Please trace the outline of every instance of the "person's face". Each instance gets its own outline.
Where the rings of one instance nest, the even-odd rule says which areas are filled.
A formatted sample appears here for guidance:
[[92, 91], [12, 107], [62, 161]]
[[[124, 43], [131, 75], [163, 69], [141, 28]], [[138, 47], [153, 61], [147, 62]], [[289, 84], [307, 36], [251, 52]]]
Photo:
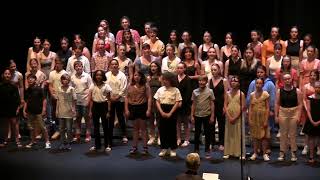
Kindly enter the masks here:
[[158, 34], [154, 31], [150, 31], [150, 38], [152, 39], [156, 39], [157, 35]]
[[174, 50], [171, 46], [167, 46], [166, 51], [167, 55], [171, 57], [172, 56], [174, 55]]
[[274, 53], [276, 54], [274, 55], [281, 56], [281, 48], [280, 47], [276, 47]]
[[80, 44], [81, 42], [81, 38], [79, 36], [75, 36], [74, 43], [76, 44]]
[[81, 64], [77, 64], [76, 66], [75, 64], [75, 69], [77, 74], [82, 74], [83, 70], [83, 65]]
[[61, 70], [63, 69], [63, 65], [61, 61], [56, 61], [55, 66], [56, 70], [60, 71]]
[[68, 49], [68, 45], [67, 41], [63, 40], [62, 40], [60, 44], [62, 49]]
[[49, 52], [51, 45], [48, 41], [44, 41], [43, 46], [44, 50], [48, 50]]
[[204, 79], [200, 79], [199, 81], [198, 79], [199, 87], [201, 88], [205, 88], [207, 83], [208, 82]]
[[154, 73], [158, 72], [158, 66], [156, 64], [152, 63], [150, 66], [150, 69], [152, 73]]
[[148, 24], [144, 26], [144, 30], [147, 35], [150, 33], [150, 31], [149, 33], [151, 26], [150, 28], [150, 24], [149, 26]]
[[40, 39], [37, 38], [33, 40], [35, 41], [33, 42], [35, 47], [39, 47], [38, 48], [41, 46], [41, 42]]
[[262, 90], [263, 85], [263, 81], [261, 79], [257, 79], [256, 82], [256, 89], [258, 90]]
[[131, 37], [131, 33], [129, 32], [125, 32], [124, 35], [125, 40], [129, 41]]
[[311, 73], [309, 79], [310, 77], [310, 82], [315, 82], [317, 79], [317, 74], [313, 72]]
[[108, 26], [108, 24], [106, 22], [102, 21], [101, 21], [99, 25], [104, 28], [107, 28]]
[[9, 68], [11, 72], [15, 72], [16, 70], [16, 64], [14, 63], [10, 63], [10, 64]]
[[99, 40], [97, 44], [97, 50], [102, 51], [106, 50], [105, 49], [105, 42], [103, 40]]
[[311, 41], [311, 38], [309, 36], [305, 36], [304, 39], [304, 44], [309, 45], [310, 45]]
[[10, 81], [12, 76], [11, 72], [9, 70], [5, 70], [3, 74], [3, 77], [5, 81]]
[[38, 68], [38, 64], [36, 60], [32, 60], [30, 64], [31, 69], [33, 70], [37, 70]]
[[124, 56], [125, 56], [126, 51], [124, 46], [122, 45], [120, 46], [119, 46], [118, 50], [119, 56], [123, 57]]
[[96, 78], [97, 82], [102, 82], [103, 78], [103, 75], [101, 71], [98, 71], [96, 74]]
[[238, 54], [239, 52], [237, 48], [232, 48], [231, 51], [231, 56], [234, 57], [238, 57]]
[[143, 55], [148, 56], [152, 55], [151, 54], [151, 52], [150, 48], [144, 48], [143, 50], [142, 48], [143, 54]]
[[63, 86], [68, 86], [70, 81], [70, 80], [65, 78], [65, 79], [62, 80], [61, 83]]
[[266, 73], [263, 69], [259, 68], [257, 70], [257, 77], [259, 78], [263, 78], [264, 79], [266, 75]]
[[185, 59], [192, 59], [192, 54], [190, 50], [186, 50], [185, 53]]
[[185, 66], [182, 64], [178, 64], [176, 71], [177, 71], [177, 74], [182, 75], [180, 74], [184, 74], [185, 70]]
[[184, 41], [190, 41], [190, 36], [188, 32], [184, 32], [182, 35], [183, 42]]
[[259, 37], [257, 32], [253, 31], [251, 33], [251, 38], [253, 42], [259, 41], [258, 40]]
[[208, 57], [211, 58], [216, 58], [217, 57], [216, 50], [214, 48], [210, 48], [207, 52]]
[[172, 32], [171, 31], [170, 36], [171, 41], [176, 41], [177, 40], [177, 36], [176, 33]]
[[249, 60], [253, 59], [254, 55], [253, 51], [249, 49], [248, 48], [245, 52], [245, 55], [246, 59], [250, 59]]
[[238, 88], [239, 84], [239, 80], [237, 78], [233, 78], [231, 81], [230, 86], [233, 88]]
[[279, 33], [279, 32], [278, 28], [274, 27], [271, 29], [271, 37], [274, 39], [278, 37]]
[[163, 86], [167, 87], [171, 86], [170, 83], [171, 82], [167, 79], [163, 78], [162, 80]]
[[287, 58], [283, 58], [282, 62], [284, 67], [287, 68], [289, 67], [290, 63], [290, 59], [286, 57]]
[[283, 80], [285, 85], [292, 85], [292, 79], [291, 75], [287, 74], [283, 76]]
[[213, 65], [211, 68], [211, 72], [213, 76], [218, 76], [220, 73], [220, 71], [216, 65]]
[[298, 33], [298, 29], [296, 28], [292, 28], [290, 32], [290, 34], [291, 38], [296, 39], [297, 39]]
[[308, 47], [307, 50], [307, 54], [308, 58], [313, 58], [315, 56], [315, 52], [314, 48], [310, 47]]
[[104, 27], [99, 27], [98, 30], [98, 35], [101, 37], [105, 36], [105, 32], [106, 33], [104, 29], [102, 28]]
[[35, 84], [36, 80], [35, 78], [31, 77], [29, 77], [28, 79], [28, 83], [31, 87], [32, 86]]
[[122, 28], [124, 29], [128, 29], [130, 25], [129, 21], [127, 19], [123, 19], [121, 22]]
[[225, 38], [225, 43], [228, 45], [232, 44], [232, 38], [230, 34], [227, 34]]
[[211, 37], [210, 33], [206, 32], [205, 34], [204, 32], [203, 41], [206, 42], [210, 42], [211, 41]]
[[118, 70], [119, 66], [118, 62], [113, 60], [112, 60], [110, 64], [110, 66], [111, 70], [116, 71]]
[[141, 78], [141, 77], [138, 72], [135, 72], [134, 74], [134, 78], [133, 76], [135, 82], [138, 83], [140, 82]]
[[76, 57], [80, 57], [82, 54], [82, 50], [78, 48], [77, 48], [74, 50], [75, 54]]

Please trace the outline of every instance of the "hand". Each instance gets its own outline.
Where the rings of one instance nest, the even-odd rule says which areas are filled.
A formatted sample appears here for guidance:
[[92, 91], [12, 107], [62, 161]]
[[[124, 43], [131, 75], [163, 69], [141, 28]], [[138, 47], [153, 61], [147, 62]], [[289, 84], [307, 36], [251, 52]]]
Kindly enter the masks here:
[[110, 116], [110, 112], [107, 112], [106, 117], [107, 118], [111, 117]]
[[129, 110], [125, 110], [125, 115], [127, 119], [129, 118], [130, 114]]
[[42, 117], [46, 117], [46, 110], [43, 110], [42, 113]]
[[171, 111], [170, 113], [167, 113], [167, 118], [170, 118], [172, 115]]
[[279, 124], [279, 116], [275, 116], [275, 120], [276, 124]]
[[92, 118], [92, 110], [91, 112], [90, 110], [88, 115], [91, 120]]
[[28, 116], [28, 115], [24, 110], [23, 113], [24, 118], [27, 118]]
[[268, 124], [266, 120], [263, 125], [264, 128], [266, 129], [268, 126]]
[[152, 111], [148, 110], [146, 112], [146, 117], [150, 117], [151, 116], [151, 112]]
[[211, 116], [210, 119], [209, 124], [213, 124], [215, 121], [215, 120], [214, 116]]
[[72, 109], [72, 116], [75, 117], [76, 117], [76, 110], [74, 109]]
[[23, 107], [25, 103], [26, 102], [22, 99], [20, 102], [20, 107]]
[[191, 116], [191, 120], [192, 124], [195, 124], [195, 120], [194, 116]]
[[18, 115], [20, 110], [20, 107], [18, 107], [16, 111], [16, 115]]
[[274, 116], [274, 112], [272, 111], [269, 112], [269, 117], [270, 117]]

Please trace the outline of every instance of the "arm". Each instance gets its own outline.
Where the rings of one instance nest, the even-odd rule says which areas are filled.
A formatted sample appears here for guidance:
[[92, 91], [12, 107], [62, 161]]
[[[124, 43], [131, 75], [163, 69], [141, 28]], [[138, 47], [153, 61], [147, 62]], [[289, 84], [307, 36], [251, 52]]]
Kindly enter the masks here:
[[151, 90], [149, 86], [146, 86], [147, 90], [146, 88], [147, 102], [148, 106], [146, 114], [147, 117], [150, 117], [151, 113], [152, 105], [152, 95]]
[[270, 67], [270, 60], [269, 57], [266, 61], [266, 73], [268, 77], [270, 74], [269, 65]]
[[220, 61], [223, 62], [223, 57], [224, 47], [225, 46], [221, 47], [220, 54]]
[[130, 84], [133, 78], [133, 72], [134, 66], [131, 60], [128, 64], [128, 70], [129, 78], [128, 76], [129, 80], [128, 78], [129, 82]]
[[298, 115], [297, 124], [299, 124], [301, 120], [300, 120], [302, 108], [303, 106], [303, 99], [301, 91], [299, 89], [295, 89], [297, 90], [298, 106], [297, 111], [298, 111]]
[[215, 121], [215, 117], [214, 114], [215, 116], [215, 111], [214, 100], [211, 100], [210, 103], [211, 115], [210, 119], [210, 123], [213, 123]]
[[193, 49], [195, 54], [194, 55], [196, 61], [200, 60], [198, 58], [198, 49], [196, 45], [193, 47]]
[[[249, 126], [252, 126], [252, 111], [253, 105], [254, 104], [250, 103], [248, 110], [248, 118]], [[252, 96], [251, 94], [250, 97], [250, 102], [251, 102]]]
[[179, 108], [179, 103], [182, 101], [176, 101], [170, 112], [168, 114], [168, 118], [170, 118], [175, 111]]
[[96, 51], [96, 47], [97, 41], [98, 38], [95, 38], [92, 44], [92, 53], [93, 55]]
[[124, 102], [124, 109], [126, 118], [128, 119], [130, 115], [129, 109], [128, 104], [129, 106], [128, 99], [130, 97], [127, 97], [131, 95], [130, 94], [129, 92], [126, 97], [125, 95]]
[[120, 90], [119, 95], [120, 97], [124, 97], [126, 94], [127, 86], [127, 82], [128, 82], [126, 77], [123, 73], [122, 75], [123, 75], [120, 80], [121, 82]]
[[[221, 54], [219, 48], [220, 47], [216, 44], [214, 44], [214, 47], [216, 51], [217, 57], [217, 59], [221, 59], [221, 56], [220, 58]], [[221, 66], [221, 68], [222, 68], [222, 67]]]
[[45, 116], [46, 114], [47, 101], [46, 98], [43, 98], [42, 107], [42, 116]]
[[109, 57], [110, 55], [112, 59], [115, 55], [115, 51], [116, 47], [115, 49], [115, 43], [109, 40], [110, 46], [110, 50]]
[[[132, 60], [133, 62], [139, 57], [140, 53], [140, 49], [138, 43], [135, 43], [136, 53], [136, 55], [135, 59]], [[141, 45], [142, 47], [142, 44]]]
[[21, 105], [25, 104], [24, 103], [24, 92], [23, 77], [21, 73], [21, 77], [20, 75], [18, 83], [19, 91]]
[[279, 115], [280, 101], [280, 90], [278, 89], [276, 94], [275, 107], [275, 111], [274, 109], [275, 115], [275, 119], [276, 123], [279, 123]]
[[266, 42], [263, 42], [263, 44], [261, 50], [261, 54], [262, 60], [261, 61], [262, 65], [264, 65], [265, 67], [266, 63], [266, 49], [267, 49], [266, 45], [267, 47]]
[[268, 126], [269, 112], [270, 114], [269, 105], [269, 99], [268, 97], [265, 101], [265, 105], [266, 109], [267, 110], [264, 124], [264, 128], [267, 128]]
[[191, 97], [192, 102], [191, 111], [191, 121], [194, 125], [195, 121], [194, 115], [195, 113], [195, 100], [193, 92], [192, 94], [192, 99]]
[[229, 98], [226, 97], [229, 95], [225, 94], [225, 98], [223, 99], [225, 99], [224, 103], [224, 107], [226, 115], [226, 119], [227, 118], [229, 122], [234, 118], [229, 114], [229, 110], [228, 112], [227, 109], [229, 102], [228, 103]]
[[164, 113], [165, 114], [162, 109], [161, 106], [160, 101], [158, 100], [156, 100], [156, 106], [161, 116], [164, 117]]
[[227, 60], [225, 64], [224, 72], [224, 76], [227, 80], [228, 78], [228, 74], [229, 64], [229, 60]]
[[313, 119], [311, 113], [310, 100], [307, 99], [306, 102], [306, 110], [308, 118], [311, 123], [311, 124], [315, 126], [317, 124]]
[[201, 44], [198, 49], [198, 59], [202, 61], [203, 63], [204, 59], [200, 58], [202, 57], [202, 46], [204, 45]]
[[51, 70], [52, 72], [55, 68], [55, 60], [57, 56], [56, 53], [52, 52], [54, 53], [52, 62], [51, 66]]

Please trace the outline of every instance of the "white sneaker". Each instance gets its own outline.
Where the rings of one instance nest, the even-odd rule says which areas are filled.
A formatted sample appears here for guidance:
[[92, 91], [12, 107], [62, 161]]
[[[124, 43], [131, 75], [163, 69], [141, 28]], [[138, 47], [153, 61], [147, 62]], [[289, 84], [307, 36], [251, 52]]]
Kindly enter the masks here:
[[160, 147], [161, 144], [160, 137], [159, 139], [158, 137], [157, 143]]
[[182, 147], [186, 147], [191, 143], [188, 141], [184, 141], [184, 143], [180, 146]]
[[308, 151], [308, 147], [309, 146], [305, 145], [302, 151], [302, 155], [307, 155]]
[[296, 154], [293, 152], [291, 154], [291, 160], [292, 162], [296, 162], [297, 160]]
[[155, 138], [150, 138], [147, 143], [147, 145], [152, 145], [154, 142]]
[[112, 148], [111, 150], [111, 147], [107, 147], [105, 150], [105, 152], [111, 152]]
[[269, 155], [268, 154], [264, 154], [263, 157], [264, 161], [270, 161]]
[[278, 138], [280, 138], [281, 134], [280, 135], [280, 131], [279, 131], [276, 136]]
[[317, 152], [316, 153], [319, 157], [320, 155], [320, 147], [317, 147]]
[[255, 152], [250, 158], [250, 160], [254, 160], [252, 161], [256, 160], [257, 156], [257, 154]]
[[178, 139], [177, 142], [177, 146], [180, 146], [181, 142], [181, 139]]
[[170, 153], [170, 157], [176, 157], [176, 151], [175, 150], [171, 150]]
[[50, 142], [46, 142], [45, 147], [45, 149], [50, 149], [51, 147], [51, 143]]
[[225, 155], [224, 154], [223, 159], [229, 159], [230, 155]]
[[278, 159], [278, 161], [284, 161], [284, 156], [285, 156], [283, 152], [280, 152]]
[[122, 140], [123, 143], [126, 144], [128, 143], [128, 141], [127, 137], [123, 137]]
[[158, 155], [161, 157], [165, 156], [167, 153], [167, 149], [162, 149], [160, 153]]

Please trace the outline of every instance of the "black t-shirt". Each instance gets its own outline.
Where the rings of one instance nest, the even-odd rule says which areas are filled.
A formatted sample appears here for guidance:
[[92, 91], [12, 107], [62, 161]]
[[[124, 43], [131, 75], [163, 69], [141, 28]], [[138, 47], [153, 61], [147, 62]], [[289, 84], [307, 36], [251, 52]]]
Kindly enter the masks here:
[[25, 96], [25, 100], [27, 104], [27, 113], [36, 114], [40, 114], [42, 113], [43, 101], [44, 97], [44, 93], [42, 88], [38, 86], [32, 86], [34, 87], [29, 87], [26, 91]]

